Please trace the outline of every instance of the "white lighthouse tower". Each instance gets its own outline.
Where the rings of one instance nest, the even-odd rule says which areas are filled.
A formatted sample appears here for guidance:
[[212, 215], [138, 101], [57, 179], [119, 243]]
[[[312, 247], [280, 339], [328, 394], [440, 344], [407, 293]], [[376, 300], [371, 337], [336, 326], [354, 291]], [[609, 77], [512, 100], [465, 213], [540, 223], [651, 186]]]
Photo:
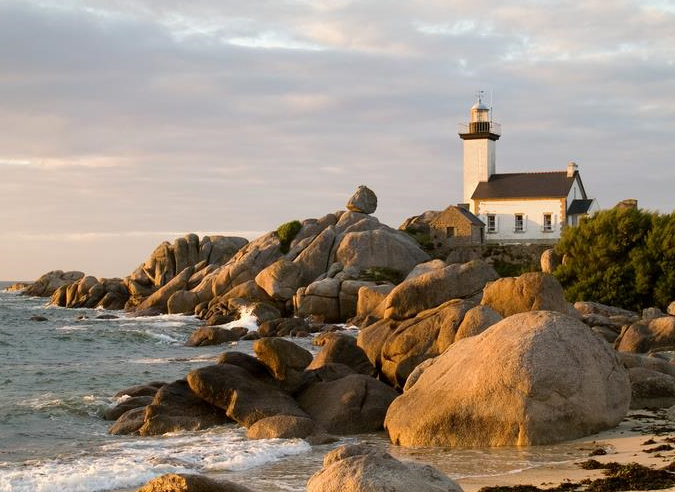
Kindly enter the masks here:
[[[471, 205], [471, 198], [479, 182], [486, 182], [496, 172], [496, 141], [500, 138], [501, 132], [500, 125], [492, 121], [491, 110], [483, 101], [484, 91], [479, 91], [476, 102], [471, 109], [470, 122], [461, 124], [459, 128], [459, 136], [464, 141], [463, 158], [463, 203]], [[472, 210], [475, 214], [477, 211]]]

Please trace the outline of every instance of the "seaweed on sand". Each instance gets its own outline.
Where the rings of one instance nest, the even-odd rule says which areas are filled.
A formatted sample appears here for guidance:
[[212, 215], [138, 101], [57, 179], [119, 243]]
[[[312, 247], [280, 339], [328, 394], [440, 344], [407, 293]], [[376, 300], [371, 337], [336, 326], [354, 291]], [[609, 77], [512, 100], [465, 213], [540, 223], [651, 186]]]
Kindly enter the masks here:
[[588, 460], [578, 464], [582, 468], [588, 470], [602, 469], [605, 477], [592, 480], [585, 480], [579, 483], [565, 482], [551, 488], [541, 488], [531, 485], [484, 487], [478, 492], [561, 492], [578, 490], [585, 492], [615, 492], [633, 490], [658, 490], [675, 486], [675, 465], [671, 464], [661, 469], [654, 469], [635, 463], [622, 464], [614, 462], [601, 463], [596, 460]]

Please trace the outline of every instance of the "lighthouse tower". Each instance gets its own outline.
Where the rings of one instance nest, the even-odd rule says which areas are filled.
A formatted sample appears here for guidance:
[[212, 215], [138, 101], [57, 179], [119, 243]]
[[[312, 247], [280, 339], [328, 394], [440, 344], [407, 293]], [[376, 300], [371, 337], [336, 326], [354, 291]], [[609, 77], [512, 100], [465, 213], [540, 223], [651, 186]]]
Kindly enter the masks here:
[[[471, 197], [479, 182], [486, 182], [495, 173], [496, 163], [496, 141], [500, 138], [501, 128], [499, 124], [492, 121], [491, 110], [483, 101], [484, 92], [479, 90], [476, 103], [472, 106], [469, 123], [459, 124], [459, 136], [464, 141], [463, 158], [463, 203], [471, 204]], [[476, 214], [476, 210], [471, 210]]]

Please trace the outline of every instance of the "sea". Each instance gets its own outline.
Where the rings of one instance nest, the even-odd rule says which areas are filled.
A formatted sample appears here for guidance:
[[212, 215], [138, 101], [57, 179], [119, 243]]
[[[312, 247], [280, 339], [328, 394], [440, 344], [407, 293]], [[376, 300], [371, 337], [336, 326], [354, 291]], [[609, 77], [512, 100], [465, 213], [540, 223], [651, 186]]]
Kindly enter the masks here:
[[[134, 318], [120, 312], [85, 309], [68, 309], [49, 306], [48, 299], [30, 297], [3, 291], [11, 282], [0, 283], [0, 492], [67, 492], [132, 491], [154, 477], [167, 473], [196, 473], [239, 482], [257, 491], [304, 491], [311, 475], [320, 469], [324, 454], [340, 445], [352, 442], [369, 442], [399, 458], [432, 464], [453, 478], [511, 474], [525, 469], [578, 459], [589, 453], [571, 443], [551, 446], [461, 449], [429, 448], [406, 449], [390, 445], [385, 432], [345, 437], [337, 443], [313, 447], [298, 439], [247, 440], [245, 430], [233, 423], [203, 431], [174, 433], [157, 437], [113, 436], [106, 432], [112, 423], [102, 418], [103, 412], [116, 403], [113, 395], [121, 389], [146, 382], [160, 380], [168, 382], [183, 378], [192, 369], [212, 364], [221, 352], [232, 350], [253, 354], [251, 341], [241, 341], [219, 346], [192, 348], [184, 345], [190, 333], [201, 324], [195, 317], [176, 315]], [[256, 329], [256, 319], [245, 314], [236, 324]], [[315, 354], [318, 349], [308, 339], [292, 339]], [[118, 319], [96, 319], [103, 314], [114, 314]], [[33, 316], [44, 316], [48, 321], [30, 321]]]

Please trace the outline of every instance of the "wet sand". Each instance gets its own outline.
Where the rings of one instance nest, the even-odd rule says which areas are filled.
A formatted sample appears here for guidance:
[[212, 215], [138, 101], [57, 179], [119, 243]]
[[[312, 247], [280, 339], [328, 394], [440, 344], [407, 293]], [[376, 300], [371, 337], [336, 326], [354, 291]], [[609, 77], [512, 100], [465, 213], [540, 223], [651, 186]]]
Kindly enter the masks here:
[[605, 450], [607, 454], [552, 465], [548, 465], [505, 475], [482, 477], [472, 477], [458, 480], [465, 492], [475, 492], [483, 487], [525, 485], [533, 485], [543, 488], [555, 486], [566, 481], [577, 482], [586, 479], [594, 479], [603, 477], [602, 470], [584, 470], [577, 464], [591, 458], [603, 463], [616, 462], [623, 464], [634, 463], [656, 468], [665, 466], [675, 460], [675, 450], [648, 453], [644, 451], [668, 443], [667, 439], [675, 439], [675, 422], [665, 419], [663, 414], [640, 410], [632, 412], [617, 428], [574, 441], [580, 449], [587, 450], [589, 455], [595, 450], [601, 448]]

